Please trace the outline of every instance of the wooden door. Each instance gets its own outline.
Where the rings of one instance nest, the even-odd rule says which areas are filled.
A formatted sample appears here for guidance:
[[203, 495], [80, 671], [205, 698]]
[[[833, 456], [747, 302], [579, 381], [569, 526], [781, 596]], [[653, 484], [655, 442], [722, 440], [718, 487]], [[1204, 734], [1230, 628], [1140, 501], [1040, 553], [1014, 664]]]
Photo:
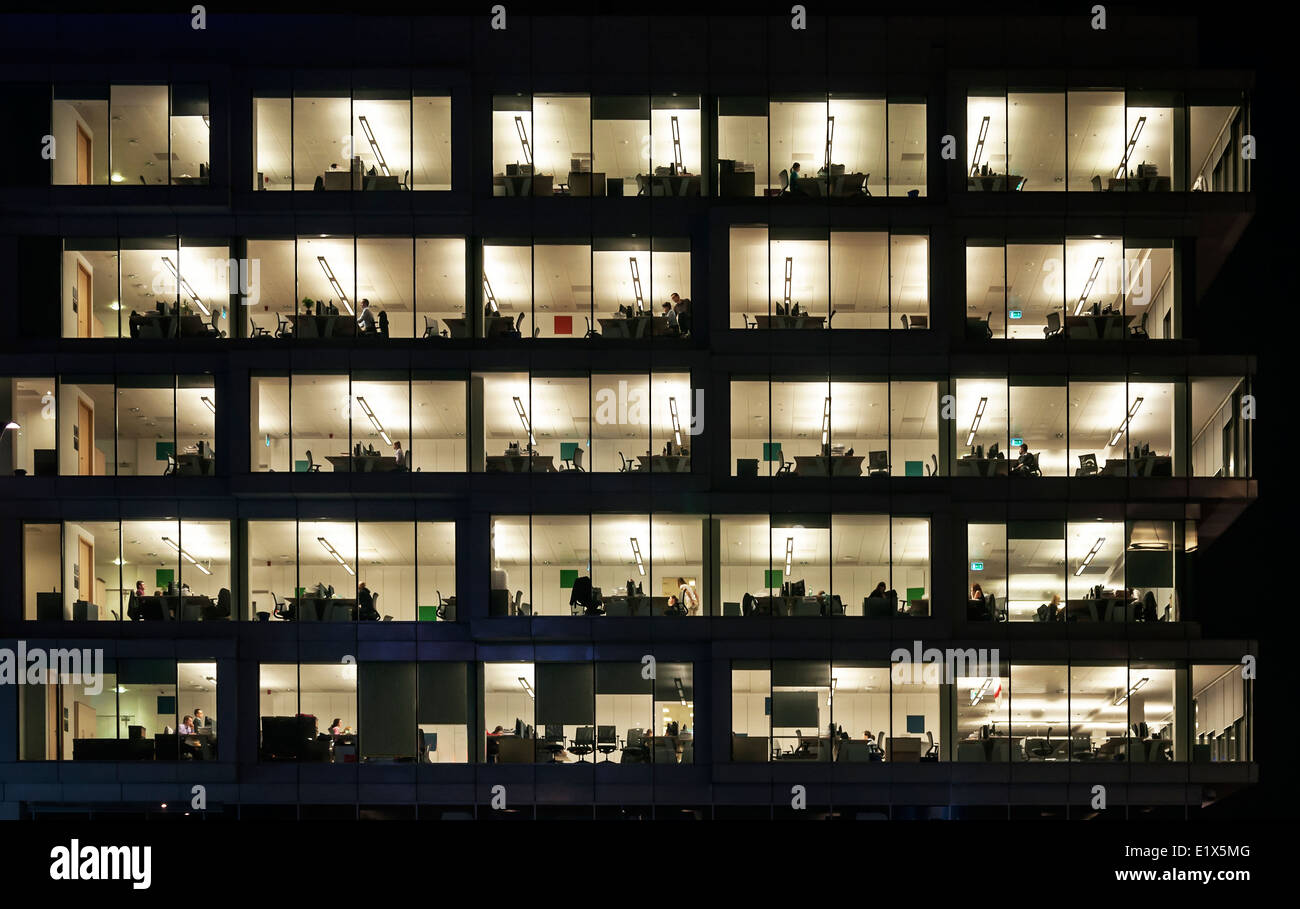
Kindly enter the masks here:
[[84, 400], [78, 400], [78, 421], [76, 429], [77, 435], [76, 441], [77, 471], [78, 476], [88, 476], [93, 475], [94, 426], [94, 414], [92, 408]]
[[77, 128], [76, 166], [76, 185], [90, 185], [92, 181], [92, 141], [82, 126], [78, 123]]
[[95, 710], [92, 706], [81, 701], [74, 701], [73, 722], [73, 739], [87, 739], [96, 737], [96, 729], [97, 715]]
[[78, 562], [79, 566], [78, 587], [78, 599], [83, 600], [88, 603], [94, 603], [94, 547], [92, 542], [79, 537], [79, 545]]
[[82, 264], [77, 263], [77, 338], [91, 338], [92, 334], [93, 281], [89, 272]]

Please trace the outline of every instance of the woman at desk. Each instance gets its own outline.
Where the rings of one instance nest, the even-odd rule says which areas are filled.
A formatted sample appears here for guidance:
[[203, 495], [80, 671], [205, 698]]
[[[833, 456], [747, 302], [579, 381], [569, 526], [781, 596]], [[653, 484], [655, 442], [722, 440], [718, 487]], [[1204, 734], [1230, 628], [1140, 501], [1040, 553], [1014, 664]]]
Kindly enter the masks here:
[[794, 193], [801, 192], [797, 185], [800, 176], [800, 163], [794, 162], [791, 166], [789, 173], [788, 188], [788, 193]]

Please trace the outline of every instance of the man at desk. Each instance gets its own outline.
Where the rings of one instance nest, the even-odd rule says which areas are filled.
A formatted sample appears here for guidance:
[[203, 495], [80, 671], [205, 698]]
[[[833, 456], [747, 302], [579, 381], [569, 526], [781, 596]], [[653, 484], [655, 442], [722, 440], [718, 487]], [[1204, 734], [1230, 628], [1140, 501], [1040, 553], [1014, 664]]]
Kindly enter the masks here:
[[360, 301], [360, 309], [357, 315], [358, 330], [364, 333], [370, 333], [376, 331], [376, 323], [374, 314], [370, 307], [370, 302], [367, 298]]
[[1038, 472], [1039, 466], [1036, 458], [1029, 450], [1027, 443], [1021, 443], [1019, 450], [1019, 456], [1016, 463], [1011, 468], [1011, 473], [1019, 475], [1033, 475]]
[[669, 302], [665, 301], [662, 305], [662, 311], [661, 315], [665, 317], [668, 321], [669, 329], [675, 332], [679, 331], [680, 329], [677, 313]]
[[211, 719], [205, 715], [202, 709], [196, 707], [193, 717], [193, 725], [196, 729], [202, 727], [212, 727], [213, 723]]

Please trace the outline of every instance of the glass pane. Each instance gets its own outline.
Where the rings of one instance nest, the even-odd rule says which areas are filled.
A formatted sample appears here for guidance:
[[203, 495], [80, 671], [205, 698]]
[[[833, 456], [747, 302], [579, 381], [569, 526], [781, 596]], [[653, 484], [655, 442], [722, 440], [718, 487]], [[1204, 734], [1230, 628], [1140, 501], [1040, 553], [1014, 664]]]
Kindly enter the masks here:
[[365, 176], [361, 188], [372, 191], [395, 191], [411, 187], [411, 102], [408, 98], [354, 98], [352, 105], [352, 130], [354, 154], [360, 158], [362, 172]]
[[118, 436], [117, 471], [119, 475], [160, 475], [177, 473], [178, 453], [176, 441], [175, 398], [174, 379], [160, 377], [156, 380], [140, 377], [124, 377], [123, 382], [130, 381], [132, 386], [119, 386], [117, 390]]
[[1009, 171], [1024, 178], [1019, 187], [1023, 191], [1066, 191], [1065, 96], [1064, 92], [1013, 92], [1008, 94], [1006, 111], [1007, 116]]
[[1058, 621], [1091, 619], [1092, 608], [1087, 604], [1077, 605], [1070, 610], [1066, 609], [1062, 599], [1066, 586], [1067, 562], [1067, 545], [1063, 523], [1052, 521], [1017, 521], [1007, 529], [1007, 548], [1009, 577], [1005, 610], [1011, 621]]
[[732, 226], [729, 235], [729, 326], [734, 329], [757, 327], [756, 316], [767, 316], [772, 309], [768, 297], [769, 279], [768, 230], [763, 226], [741, 227]]
[[188, 84], [171, 86], [170, 139], [171, 182], [175, 185], [208, 185], [209, 179], [210, 120], [207, 85]]
[[376, 373], [372, 378], [356, 378], [352, 383], [351, 432], [352, 444], [350, 461], [346, 456], [346, 450], [337, 452], [337, 444], [326, 453], [336, 471], [388, 472], [408, 469], [406, 457], [410, 444], [410, 382], [404, 375], [400, 378], [388, 378]]
[[770, 475], [772, 468], [769, 458], [774, 452], [771, 445], [769, 386], [768, 381], [732, 381], [731, 386], [731, 424], [730, 431], [732, 460], [734, 465], [733, 476], [747, 476]]
[[[839, 231], [830, 233], [831, 307], [834, 317], [830, 322], [831, 328], [848, 329], [884, 329], [890, 327], [889, 234], [882, 232]], [[908, 262], [901, 262], [898, 266], [906, 271], [909, 267]], [[914, 270], [916, 262], [912, 262], [910, 267]]]
[[357, 526], [351, 521], [301, 521], [298, 526], [298, 579], [295, 617], [299, 621], [348, 622], [357, 618]]
[[56, 150], [62, 149], [64, 154], [56, 154], [52, 163], [52, 181], [54, 185], [106, 185], [110, 183], [108, 154], [109, 148], [109, 100], [68, 100], [58, 99], [53, 102], [52, 119]]
[[533, 337], [585, 338], [587, 331], [592, 330], [592, 251], [590, 245], [574, 244], [538, 244], [533, 251]]
[[654, 597], [676, 597], [680, 608], [673, 614], [691, 616], [713, 615], [712, 605], [708, 600], [704, 571], [704, 537], [706, 522], [705, 518], [694, 516], [656, 514], [651, 516], [648, 584], [644, 588], [647, 594]]
[[[173, 565], [166, 553], [152, 553], [148, 558], [143, 554], [138, 541], [129, 538], [132, 547], [129, 553], [125, 548], [118, 523], [114, 522], [65, 522], [63, 536], [63, 588], [66, 592], [61, 617], [77, 621], [113, 621], [127, 618], [124, 605], [128, 604], [130, 594], [123, 576], [130, 572], [143, 572], [148, 559], [158, 565]], [[43, 609], [55, 609], [54, 599], [37, 596], [36, 601], [38, 618]], [[53, 570], [58, 571], [56, 559]], [[174, 528], [170, 534], [175, 538]]]
[[532, 615], [566, 616], [580, 613], [579, 607], [571, 602], [575, 583], [578, 577], [591, 577], [591, 534], [590, 519], [587, 515], [567, 516], [550, 515], [532, 517], [531, 572], [533, 589]]
[[925, 102], [912, 102], [904, 103], [890, 102], [888, 111], [889, 121], [888, 125], [890, 150], [888, 179], [890, 196], [907, 196], [913, 193], [924, 197], [927, 193], [927, 151], [926, 106]]
[[23, 525], [23, 562], [24, 620], [60, 621], [64, 614], [64, 601], [61, 594], [65, 574], [62, 562], [62, 525], [54, 523], [43, 524], [27, 523]]
[[929, 309], [929, 236], [907, 235], [892, 235], [890, 239], [890, 266], [891, 278], [890, 289], [891, 311], [897, 316], [899, 324], [905, 328], [922, 328], [928, 325]]
[[[377, 332], [380, 337], [409, 338], [414, 337], [415, 320], [414, 291], [414, 253], [411, 238], [358, 238], [356, 246], [357, 266], [357, 312], [359, 327], [366, 334]], [[371, 318], [364, 314], [368, 308]]]
[[[450, 336], [466, 337], [463, 321], [467, 314], [465, 302], [466, 286], [466, 244], [464, 238], [434, 238], [420, 237], [415, 239], [415, 281], [416, 309], [414, 329], [420, 337], [439, 337], [445, 332]], [[457, 333], [452, 331], [452, 319], [459, 320]]]
[[65, 476], [113, 476], [116, 472], [117, 455], [116, 440], [115, 388], [110, 384], [73, 384], [65, 382], [60, 384], [60, 408], [59, 474]]
[[[533, 740], [536, 697], [536, 671], [532, 662], [503, 663], [483, 663], [483, 716], [486, 738], [483, 752], [487, 763], [533, 763], [537, 759], [537, 747]], [[545, 729], [537, 729], [537, 738], [545, 740]]]
[[294, 374], [291, 385], [292, 439], [292, 472], [330, 472], [350, 465], [348, 454], [350, 450], [349, 416], [352, 398], [347, 375], [324, 375]]
[[[571, 195], [604, 195], [604, 174], [592, 174], [591, 135], [591, 104], [589, 96], [534, 96], [532, 112], [533, 124], [536, 131], [532, 149], [536, 174], [550, 176], [553, 181], [552, 188], [564, 184], [568, 186]], [[518, 149], [518, 136], [513, 140]], [[543, 186], [537, 185], [539, 196]]]
[[291, 98], [263, 98], [254, 97], [253, 103], [254, 190], [290, 190], [294, 188], [292, 170], [292, 145], [291, 141], [293, 106]]
[[731, 674], [732, 710], [731, 760], [737, 762], [767, 762], [772, 755], [771, 736], [771, 670], [765, 667], [759, 668], [734, 662]]
[[114, 85], [111, 89], [110, 106], [113, 122], [112, 139], [111, 182], [130, 185], [166, 185], [169, 180], [168, 160], [172, 160], [168, 131], [168, 87], [164, 85]]
[[360, 189], [360, 167], [354, 151], [355, 146], [351, 128], [351, 100], [347, 97], [299, 97], [293, 101], [293, 141], [294, 186], [295, 190], [313, 190], [319, 181], [322, 189], [327, 191]]
[[357, 523], [358, 617], [361, 621], [377, 621], [386, 616], [396, 621], [413, 621], [417, 618], [415, 525], [410, 522], [378, 522], [362, 521]]
[[8, 381], [8, 421], [18, 425], [5, 434], [11, 464], [16, 474], [20, 472], [30, 476], [50, 476], [58, 474], [56, 425], [57, 407], [56, 386], [53, 378], [13, 378]]
[[1012, 762], [1029, 761], [1064, 761], [1068, 753], [1068, 668], [1063, 665], [1046, 666], [1013, 664], [1011, 668], [1011, 758]]
[[419, 471], [452, 472], [465, 472], [467, 462], [466, 382], [462, 380], [427, 380], [415, 379], [411, 386], [411, 444], [406, 456], [408, 469]]
[[245, 618], [262, 621], [285, 620], [292, 616], [290, 598], [295, 597], [298, 584], [296, 526], [294, 521], [247, 521], [248, 551], [248, 610]]
[[416, 525], [417, 589], [416, 601], [417, 611], [415, 618], [421, 621], [456, 621], [458, 617], [456, 599], [456, 530], [454, 521], [420, 522]]
[[[116, 241], [66, 241], [62, 265], [62, 338], [116, 338], [121, 336], [123, 320], [120, 316], [118, 254]], [[133, 273], [129, 281], [128, 312], [133, 309], [152, 309], [154, 305], [150, 300], [146, 306], [142, 292], [146, 285]]]
[[1006, 96], [999, 94], [969, 96], [967, 100], [967, 135], [966, 145], [969, 157], [967, 186], [969, 190], [986, 191], [1004, 191], [1018, 188], [1023, 174], [1009, 175], [1007, 169], [1007, 141]]
[[831, 517], [831, 540], [834, 557], [831, 567], [833, 595], [828, 612], [837, 615], [842, 604], [844, 614], [857, 617], [888, 618], [892, 616], [894, 607], [883, 594], [889, 589], [890, 569], [890, 521], [888, 515], [850, 515], [836, 514]]
[[1068, 190], [1074, 192], [1103, 191], [1111, 189], [1111, 183], [1123, 163], [1127, 138], [1125, 127], [1124, 94], [1120, 91], [1072, 91], [1067, 94], [1067, 141]]
[[[624, 472], [644, 469], [638, 456], [651, 450], [650, 432], [651, 398], [650, 377], [644, 374], [593, 374], [591, 378], [592, 412], [592, 438], [588, 470], [599, 472]], [[662, 410], [667, 411], [666, 400]]]
[[447, 96], [427, 96], [415, 95], [412, 107], [414, 142], [413, 183], [416, 190], [450, 191], [452, 187], [451, 174], [452, 153], [451, 138], [451, 98]]
[[183, 592], [188, 590], [182, 609], [181, 619], [185, 621], [213, 621], [233, 618], [233, 607], [230, 601], [231, 575], [231, 522], [224, 520], [183, 520], [180, 525], [180, 577]]
[[247, 322], [243, 327], [244, 337], [292, 337], [296, 316], [303, 309], [294, 302], [297, 298], [296, 286], [295, 241], [290, 239], [280, 240], [249, 239], [247, 243], [248, 264], [245, 269], [247, 281], [241, 277], [242, 307]]
[[1030, 380], [1012, 379], [1009, 389], [1010, 413], [1009, 427], [1010, 433], [1008, 457], [1013, 460], [1010, 470], [1015, 475], [1028, 477], [1039, 476], [1067, 476], [1069, 472], [1065, 441], [1067, 426], [1067, 387], [1065, 383], [1019, 384]]
[[489, 616], [531, 615], [533, 599], [530, 568], [531, 560], [531, 542], [530, 519], [526, 516], [493, 516], [491, 527], [492, 564], [489, 599]]
[[148, 521], [123, 521], [121, 525], [121, 551], [123, 582], [133, 575], [137, 614], [132, 616], [128, 605], [128, 617], [148, 621], [198, 620], [201, 604], [190, 602], [187, 598], [193, 591], [182, 576], [181, 565], [192, 568], [197, 555], [212, 555], [212, 553], [182, 554], [180, 521], [167, 519]]

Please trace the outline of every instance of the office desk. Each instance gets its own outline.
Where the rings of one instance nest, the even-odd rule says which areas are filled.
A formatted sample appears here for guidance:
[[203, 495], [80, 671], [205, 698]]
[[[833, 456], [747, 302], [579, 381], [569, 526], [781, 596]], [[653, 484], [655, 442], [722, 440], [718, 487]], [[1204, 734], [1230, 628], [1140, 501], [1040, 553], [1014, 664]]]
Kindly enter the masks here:
[[1003, 458], [997, 458], [993, 459], [964, 456], [955, 462], [954, 475], [959, 476], [1005, 477], [1009, 475], [1010, 460]]
[[395, 175], [387, 175], [377, 174], [375, 175], [366, 175], [361, 188], [365, 191], [398, 191], [404, 188], [400, 178]]
[[817, 198], [850, 198], [865, 195], [864, 191], [867, 175], [863, 173], [846, 173], [831, 176], [821, 175], [800, 178], [796, 183], [795, 193]]
[[886, 737], [885, 760], [892, 762], [919, 762], [924, 749], [923, 740], [918, 737]]
[[1127, 334], [1127, 328], [1136, 318], [1135, 314], [1106, 313], [1099, 315], [1066, 315], [1065, 322], [1067, 336], [1073, 339], [1100, 340], [1122, 340]]
[[1121, 622], [1133, 620], [1132, 612], [1139, 604], [1137, 600], [1128, 600], [1118, 597], [1106, 597], [1101, 599], [1093, 598], [1074, 599], [1066, 601], [1064, 613], [1066, 621], [1117, 621]]
[[361, 188], [361, 174], [360, 169], [348, 170], [327, 171], [322, 174], [322, 183], [324, 191], [349, 191]]
[[1136, 459], [1108, 458], [1105, 465], [1098, 471], [1098, 476], [1122, 477], [1172, 477], [1172, 456], [1154, 454]]
[[814, 456], [795, 456], [795, 467], [793, 473], [797, 475], [814, 477], [849, 476], [857, 477], [862, 475], [863, 456], [823, 455]]
[[630, 318], [623, 316], [597, 319], [602, 337], [609, 338], [642, 338], [651, 336], [666, 337], [678, 337], [679, 333], [671, 327], [668, 318], [664, 316], [643, 315]]
[[731, 758], [733, 762], [749, 762], [764, 763], [768, 761], [771, 756], [770, 752], [769, 739], [765, 736], [748, 736], [732, 733], [732, 753]]
[[205, 610], [215, 610], [216, 604], [210, 597], [192, 595], [184, 596], [172, 595], [136, 597], [136, 613], [132, 616], [128, 608], [128, 618], [149, 621], [201, 621]]
[[552, 456], [520, 454], [522, 455], [503, 455], [497, 456], [487, 455], [486, 460], [486, 472], [524, 473], [529, 472], [556, 472]]
[[1022, 190], [1026, 179], [1023, 175], [991, 174], [986, 176], [980, 175], [968, 176], [967, 181], [968, 190], [983, 191], [1005, 191], [1009, 188], [1015, 191]]
[[569, 196], [580, 197], [596, 196], [603, 197], [606, 193], [606, 174], [602, 172], [574, 172], [570, 171], [567, 178]]
[[[603, 596], [603, 603], [607, 617], [634, 617], [642, 615], [648, 616], [653, 614], [653, 598], [646, 595], [632, 596], [620, 595]], [[663, 598], [665, 603], [667, 598]]]
[[1108, 192], [1169, 192], [1171, 188], [1171, 181], [1169, 176], [1156, 176], [1117, 178], [1111, 177], [1108, 182]]
[[395, 456], [369, 455], [340, 455], [338, 456], [326, 456], [326, 460], [333, 466], [335, 472], [393, 472], [400, 469]]
[[653, 473], [690, 473], [690, 455], [638, 455], [637, 458], [642, 472], [648, 470]]
[[310, 596], [299, 598], [290, 597], [286, 600], [294, 608], [294, 616], [297, 621], [318, 621], [333, 622], [356, 621], [357, 600], [353, 598], [334, 597], [324, 598]]
[[553, 195], [553, 175], [535, 174], [494, 176], [494, 185], [503, 187], [504, 195], [513, 197], [530, 196], [547, 197]]
[[204, 176], [197, 177], [193, 176], [182, 175], [180, 176], [173, 176], [171, 181], [173, 185], [180, 186], [206, 186], [209, 182], [208, 178]]
[[[761, 596], [756, 598], [757, 602], [756, 614], [777, 617], [804, 617], [821, 616], [823, 612], [821, 602], [817, 596]], [[832, 610], [831, 599], [828, 595], [826, 610]], [[842, 611], [829, 614], [843, 614]]]
[[825, 328], [825, 317], [808, 315], [789, 316], [783, 315], [756, 315], [755, 319], [759, 329], [798, 330], [819, 330]]
[[355, 317], [341, 313], [336, 315], [294, 314], [287, 317], [293, 326], [293, 336], [297, 339], [319, 339], [337, 337], [349, 337], [357, 335], [357, 323]]
[[497, 736], [488, 736], [486, 741], [490, 744], [495, 743], [497, 747], [496, 763], [519, 763], [526, 764], [535, 762], [535, 739], [508, 735], [499, 735]]
[[752, 171], [745, 172], [725, 171], [720, 168], [718, 189], [720, 197], [735, 198], [753, 198], [756, 194], [756, 174]]
[[[497, 315], [485, 316], [484, 327], [484, 336], [488, 338], [514, 336], [522, 336], [515, 328], [516, 319], [508, 316]], [[468, 333], [459, 336], [454, 330], [451, 337], [469, 337]], [[450, 327], [453, 320], [446, 320]]]
[[637, 175], [638, 195], [665, 196], [679, 197], [692, 196], [699, 196], [701, 191], [701, 179], [699, 175], [681, 174], [677, 175]]
[[203, 456], [196, 453], [183, 453], [175, 456], [176, 460], [176, 474], [182, 476], [210, 476], [215, 474], [215, 458]]

